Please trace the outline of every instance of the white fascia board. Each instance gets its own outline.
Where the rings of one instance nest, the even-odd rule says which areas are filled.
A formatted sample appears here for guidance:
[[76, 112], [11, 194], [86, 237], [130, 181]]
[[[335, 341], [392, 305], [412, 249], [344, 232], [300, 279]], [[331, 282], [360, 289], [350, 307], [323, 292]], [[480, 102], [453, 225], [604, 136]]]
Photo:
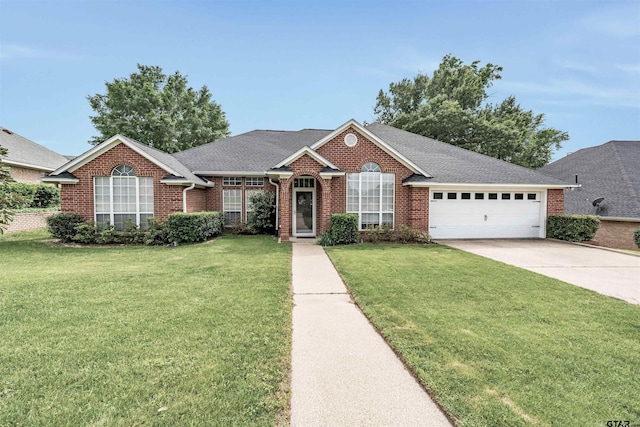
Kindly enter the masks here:
[[269, 171], [271, 172], [267, 172], [267, 176], [271, 178], [274, 177], [280, 179], [284, 179], [292, 177], [294, 173], [291, 171]]
[[305, 155], [308, 155], [319, 163], [325, 166], [329, 167], [333, 169], [339, 169], [339, 168], [315, 151], [308, 146], [305, 146], [276, 165], [275, 164], [275, 168], [277, 168], [288, 165]]
[[403, 186], [425, 187], [429, 187], [433, 189], [437, 189], [441, 188], [448, 189], [463, 189], [467, 188], [471, 189], [484, 188], [498, 189], [502, 188], [507, 189], [533, 189], [537, 190], [552, 189], [562, 189], [575, 187], [579, 187], [579, 185], [559, 185], [537, 184], [508, 184], [504, 183], [500, 184], [465, 183], [457, 183], [415, 182], [410, 182], [408, 183], [403, 183]]
[[204, 188], [208, 187], [210, 188], [214, 186], [214, 184], [210, 182], [206, 183], [200, 183], [202, 184], [192, 182], [192, 181], [184, 179], [185, 180], [165, 180], [161, 179], [160, 182], [167, 185], [171, 185], [188, 186], [195, 184], [196, 188]]
[[320, 147], [347, 129], [352, 126], [376, 145], [415, 173], [428, 177], [432, 177], [432, 175], [423, 170], [388, 144], [372, 133], [354, 119], [351, 119], [331, 133], [309, 147], [314, 150], [318, 149]]
[[126, 137], [117, 134], [104, 142], [94, 147], [68, 163], [55, 170], [52, 174], [58, 174], [65, 171], [72, 172], [89, 162], [93, 160], [102, 154], [120, 143], [125, 145], [143, 157], [167, 172], [174, 175], [179, 176], [180, 174], [171, 168], [156, 159], [129, 142]]
[[259, 172], [253, 171], [249, 172], [245, 171], [201, 171], [197, 170], [192, 172], [193, 174], [201, 176], [218, 176], [222, 177], [226, 176], [233, 177], [243, 177], [247, 176], [252, 177], [265, 177], [267, 174], [267, 172]]
[[629, 222], [640, 222], [640, 218], [626, 217], [614, 217], [602, 216], [598, 216], [601, 221], [608, 221]]
[[18, 162], [7, 159], [2, 159], [0, 162], [10, 166], [20, 167], [30, 169], [40, 170], [48, 172], [52, 172], [54, 169], [49, 167], [41, 166], [30, 164]]
[[320, 177], [324, 179], [331, 178], [337, 176], [344, 176], [346, 172], [342, 171], [338, 171], [340, 172], [321, 172], [319, 173]]
[[77, 184], [79, 181], [79, 179], [69, 178], [63, 178], [47, 177], [43, 177], [42, 179], [41, 177], [41, 182], [50, 183], [71, 184]]

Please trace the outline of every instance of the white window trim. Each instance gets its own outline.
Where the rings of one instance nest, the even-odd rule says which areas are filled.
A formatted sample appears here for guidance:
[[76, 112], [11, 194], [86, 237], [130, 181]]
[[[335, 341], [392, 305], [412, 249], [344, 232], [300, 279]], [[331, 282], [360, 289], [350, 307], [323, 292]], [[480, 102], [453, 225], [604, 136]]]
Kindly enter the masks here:
[[[358, 175], [358, 212], [349, 211], [348, 176], [347, 178], [346, 205], [347, 209], [347, 213], [354, 213], [358, 215], [358, 230], [363, 231], [368, 230], [362, 228], [362, 214], [369, 213], [377, 213], [379, 216], [379, 226], [383, 225], [382, 222], [382, 215], [392, 213], [392, 221], [391, 226], [394, 230], [396, 217], [395, 213], [396, 203], [395, 173], [386, 173], [378, 172], [380, 176], [380, 186], [379, 203], [380, 209], [376, 212], [371, 211], [363, 212], [362, 209], [362, 175], [366, 173], [372, 173], [370, 172], [354, 172], [347, 175]], [[382, 189], [384, 176], [393, 176], [393, 208], [391, 212], [383, 211], [383, 198]]]
[[[231, 213], [240, 213], [240, 222], [243, 222], [244, 196], [244, 191], [240, 188], [229, 188], [227, 189], [223, 189], [222, 196], [223, 211], [223, 215], [228, 212]], [[227, 210], [225, 203], [225, 192], [229, 192], [232, 191], [240, 191], [240, 210]], [[226, 217], [224, 227], [231, 227], [235, 224], [226, 224]]]
[[[138, 176], [94, 176], [93, 181], [94, 216], [94, 222], [98, 224], [97, 215], [109, 215], [109, 222], [112, 227], [115, 223], [115, 214], [134, 214], [134, 212], [114, 212], [114, 178], [134, 179], [135, 183], [135, 199], [136, 201], [135, 206], [136, 225], [140, 228], [140, 214], [154, 216], [156, 212], [145, 212], [141, 212], [140, 207], [139, 188], [140, 190], [140, 180]], [[96, 184], [96, 178], [108, 178], [109, 182], [109, 212], [98, 212], [97, 206], [97, 202], [95, 194]], [[154, 196], [154, 211], [155, 211], [155, 194]]]
[[[264, 186], [264, 177], [245, 177], [245, 186], [250, 187], [260, 187]], [[262, 182], [257, 184], [255, 183], [251, 182], [254, 180], [258, 181]]]

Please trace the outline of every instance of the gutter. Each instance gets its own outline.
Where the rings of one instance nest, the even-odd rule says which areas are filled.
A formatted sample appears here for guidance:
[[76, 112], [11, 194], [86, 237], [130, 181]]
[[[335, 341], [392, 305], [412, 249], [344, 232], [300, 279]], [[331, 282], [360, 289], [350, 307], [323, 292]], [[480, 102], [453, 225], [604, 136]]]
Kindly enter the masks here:
[[187, 213], [187, 191], [194, 189], [196, 184], [194, 183], [192, 183], [190, 187], [187, 187], [183, 189], [183, 212], [186, 213]]
[[276, 221], [275, 228], [278, 233], [279, 231], [279, 191], [280, 187], [278, 183], [273, 182], [271, 177], [269, 177], [269, 182], [276, 187], [276, 216], [275, 223]]

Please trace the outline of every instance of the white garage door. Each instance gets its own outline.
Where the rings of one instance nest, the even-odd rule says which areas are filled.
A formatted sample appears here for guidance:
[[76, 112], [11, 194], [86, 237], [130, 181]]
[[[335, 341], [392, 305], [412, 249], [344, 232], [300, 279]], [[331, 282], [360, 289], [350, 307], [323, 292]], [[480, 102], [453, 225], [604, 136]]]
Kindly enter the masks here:
[[473, 190], [475, 191], [462, 191], [432, 190], [429, 209], [429, 231], [433, 239], [454, 238], [532, 238], [545, 237], [541, 235], [542, 193], [538, 192], [502, 192]]

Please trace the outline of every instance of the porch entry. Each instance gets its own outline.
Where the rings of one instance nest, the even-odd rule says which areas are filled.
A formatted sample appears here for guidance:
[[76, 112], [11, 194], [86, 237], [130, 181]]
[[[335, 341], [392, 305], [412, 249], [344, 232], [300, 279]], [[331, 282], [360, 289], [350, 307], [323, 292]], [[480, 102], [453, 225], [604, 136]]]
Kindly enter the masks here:
[[293, 187], [292, 210], [292, 214], [293, 225], [292, 223], [293, 236], [298, 237], [316, 237], [316, 208], [315, 185], [315, 178], [302, 176], [294, 179]]

